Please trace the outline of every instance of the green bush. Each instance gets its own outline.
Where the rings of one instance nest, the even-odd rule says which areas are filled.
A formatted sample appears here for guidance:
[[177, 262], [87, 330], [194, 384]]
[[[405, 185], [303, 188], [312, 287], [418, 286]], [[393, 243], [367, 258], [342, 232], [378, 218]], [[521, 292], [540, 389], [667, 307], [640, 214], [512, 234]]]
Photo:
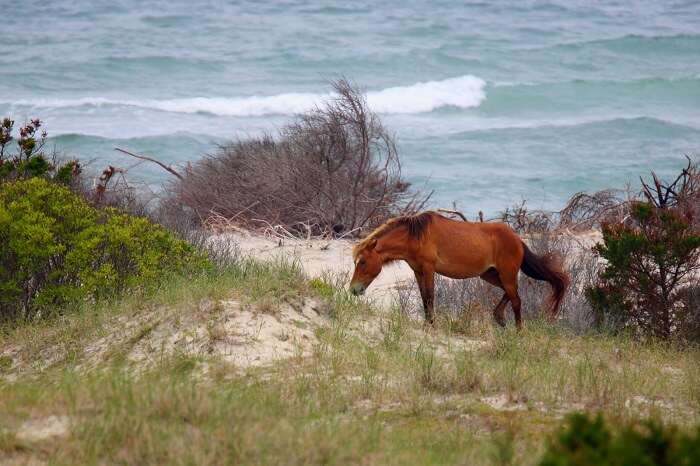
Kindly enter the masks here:
[[600, 414], [592, 420], [587, 414], [574, 414], [568, 418], [566, 425], [549, 444], [539, 466], [586, 466], [590, 465], [603, 466], [645, 466], [660, 465], [688, 466], [700, 464], [700, 427], [692, 434], [683, 434], [674, 427], [666, 427], [659, 423], [651, 420], [634, 425], [628, 425], [615, 434], [608, 427]]
[[[13, 137], [14, 120], [4, 117], [0, 122], [0, 182], [31, 177], [44, 177], [66, 185], [71, 185], [81, 172], [81, 165], [75, 160], [59, 163], [55, 159], [51, 163], [43, 151], [47, 134], [44, 130], [39, 131], [43, 123], [38, 119], [33, 119], [19, 129], [17, 138]], [[16, 148], [13, 152], [10, 143], [16, 141]]]
[[208, 261], [200, 255], [187, 243], [174, 237], [170, 232], [146, 219], [127, 215], [112, 209], [99, 210], [66, 187], [41, 177], [0, 183], [0, 317], [7, 319], [19, 316], [32, 316], [39, 312], [55, 310], [71, 303], [108, 297], [131, 288], [145, 289], [156, 285], [167, 274], [197, 271], [208, 267]]
[[651, 202], [637, 202], [632, 205], [627, 224], [609, 224], [603, 226], [603, 244], [596, 245], [595, 250], [607, 262], [597, 285], [587, 290], [587, 296], [598, 316], [598, 320], [618, 328], [631, 326], [645, 334], [666, 339], [676, 336], [682, 336], [691, 323], [694, 314], [690, 303], [686, 298], [689, 281], [699, 266], [700, 252], [700, 234], [693, 229], [691, 216], [679, 208], [654, 206]]

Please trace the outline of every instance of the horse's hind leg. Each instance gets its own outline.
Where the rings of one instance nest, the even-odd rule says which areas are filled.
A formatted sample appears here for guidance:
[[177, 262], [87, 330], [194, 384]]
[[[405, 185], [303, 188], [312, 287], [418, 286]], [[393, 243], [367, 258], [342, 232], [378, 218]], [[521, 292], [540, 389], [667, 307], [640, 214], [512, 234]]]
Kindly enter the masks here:
[[503, 296], [499, 302], [494, 308], [492, 312], [494, 318], [498, 324], [502, 327], [506, 327], [505, 312], [505, 307], [509, 300], [508, 296], [505, 292]]
[[[504, 300], [509, 300], [515, 317], [515, 326], [519, 328], [523, 327], [522, 319], [520, 312], [520, 297], [518, 294], [518, 267], [507, 266], [510, 264], [505, 264], [498, 269], [498, 279], [501, 287], [506, 293], [505, 295], [497, 307], [501, 305], [505, 306]], [[482, 273], [482, 278], [486, 279]]]
[[517, 270], [513, 273], [503, 272], [499, 273], [501, 281], [507, 297], [510, 300], [514, 315], [516, 326], [518, 329], [522, 328], [521, 307], [521, 300], [518, 293]]
[[[506, 323], [504, 311], [505, 307], [509, 300], [508, 295], [504, 294], [502, 298], [492, 311], [495, 320], [500, 326], [505, 327]], [[502, 289], [504, 288], [499, 277], [499, 275], [495, 268], [489, 268], [487, 271], [480, 275], [480, 278], [489, 283]]]

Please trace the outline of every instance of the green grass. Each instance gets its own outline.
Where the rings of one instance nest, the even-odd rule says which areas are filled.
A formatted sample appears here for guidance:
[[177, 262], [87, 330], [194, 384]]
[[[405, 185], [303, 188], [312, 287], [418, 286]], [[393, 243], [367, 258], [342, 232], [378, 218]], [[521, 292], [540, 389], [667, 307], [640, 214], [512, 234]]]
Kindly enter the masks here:
[[[194, 280], [175, 280], [148, 297], [136, 295], [90, 308], [85, 306], [54, 320], [5, 328], [0, 339], [0, 348], [18, 348], [12, 357], [28, 362], [20, 371], [2, 358], [0, 381], [0, 461], [38, 459], [57, 464], [484, 464], [535, 464], [544, 452], [546, 438], [560, 426], [565, 413], [578, 410], [600, 411], [615, 423], [647, 415], [688, 428], [700, 420], [700, 350], [659, 343], [642, 343], [626, 337], [578, 334], [540, 322], [527, 322], [523, 332], [496, 329], [487, 318], [466, 326], [444, 319], [432, 330], [398, 312], [379, 312], [322, 281], [307, 282], [294, 264], [246, 262]], [[248, 306], [273, 311], [276, 304], [311, 294], [326, 300], [332, 319], [316, 331], [318, 341], [309, 357], [294, 357], [264, 368], [241, 370], [215, 358], [172, 355], [146, 370], [135, 371], [116, 350], [96, 367], [83, 367], [89, 342], [109, 334], [113, 318], [135, 319], [140, 316], [200, 312], [201, 302], [235, 299]], [[71, 418], [70, 435], [31, 441], [16, 435], [25, 421], [54, 415]], [[47, 359], [46, 348], [59, 348], [60, 356], [47, 365], [36, 362]]]
[[[60, 315], [33, 322], [3, 323], [0, 329], [0, 348], [18, 347], [19, 358], [43, 369], [46, 361], [52, 361], [47, 365], [60, 367], [79, 362], [86, 344], [108, 334], [113, 328], [113, 320], [119, 318], [125, 323], [144, 315], [185, 314], [198, 312], [203, 300], [216, 301], [224, 299], [236, 299], [246, 306], [254, 306], [270, 300], [276, 302], [293, 299], [309, 293], [309, 287], [296, 262], [282, 260], [269, 264], [264, 264], [251, 260], [244, 260], [232, 265], [191, 277], [174, 277], [146, 294], [137, 290], [126, 294], [117, 300], [101, 302], [97, 304], [87, 303], [67, 309]], [[0, 355], [0, 375], [12, 365], [7, 356]]]

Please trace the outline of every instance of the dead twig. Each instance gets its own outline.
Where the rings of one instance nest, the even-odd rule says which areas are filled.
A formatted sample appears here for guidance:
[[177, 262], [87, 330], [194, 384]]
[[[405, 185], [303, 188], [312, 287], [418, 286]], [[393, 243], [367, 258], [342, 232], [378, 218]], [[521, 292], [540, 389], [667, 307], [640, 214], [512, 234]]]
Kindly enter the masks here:
[[141, 155], [138, 155], [123, 149], [116, 147], [115, 146], [114, 150], [128, 155], [133, 157], [139, 159], [151, 162], [156, 164], [176, 177], [181, 180], [184, 178], [176, 171], [170, 167], [159, 161], [153, 158]]
[[466, 222], [468, 221], [466, 217], [460, 212], [456, 210], [447, 209], [443, 208], [438, 208], [437, 211], [439, 212], [446, 213], [454, 215], [461, 217], [462, 220]]
[[320, 247], [321, 250], [327, 250], [330, 246], [332, 244], [333, 240], [340, 240], [352, 234], [357, 231], [361, 230], [361, 226], [356, 228], [348, 231], [328, 242]]

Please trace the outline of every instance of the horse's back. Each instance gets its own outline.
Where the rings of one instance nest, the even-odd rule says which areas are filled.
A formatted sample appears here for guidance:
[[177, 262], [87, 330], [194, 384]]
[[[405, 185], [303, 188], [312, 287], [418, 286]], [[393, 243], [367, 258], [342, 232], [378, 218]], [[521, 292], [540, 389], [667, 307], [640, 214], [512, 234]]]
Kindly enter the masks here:
[[519, 245], [522, 241], [518, 235], [510, 226], [505, 223], [499, 222], [477, 222], [459, 221], [437, 215], [441, 218], [435, 222], [439, 236], [442, 236], [444, 240], [463, 241], [470, 243], [477, 243], [494, 248], [510, 248], [514, 246]]
[[507, 225], [503, 223], [491, 222], [484, 223], [457, 221], [440, 216], [431, 226], [431, 235], [435, 250], [436, 258], [436, 268], [439, 273], [455, 278], [465, 278], [478, 276], [490, 268], [514, 267], [519, 268], [523, 257], [522, 242], [516, 233]]

